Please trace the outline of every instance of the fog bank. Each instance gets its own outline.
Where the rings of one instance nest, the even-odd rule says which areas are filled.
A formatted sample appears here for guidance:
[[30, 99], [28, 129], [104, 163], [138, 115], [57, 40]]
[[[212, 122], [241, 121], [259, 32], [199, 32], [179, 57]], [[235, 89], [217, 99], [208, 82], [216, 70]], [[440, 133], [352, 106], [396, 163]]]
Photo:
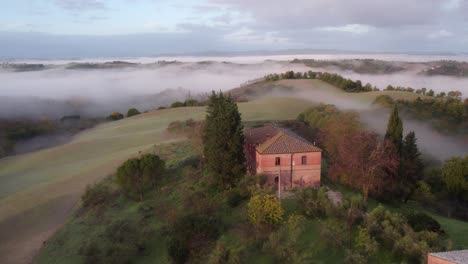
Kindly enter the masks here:
[[105, 69], [71, 70], [64, 67], [58, 67], [42, 71], [18, 72], [0, 71], [1, 86], [0, 91], [0, 117], [9, 117], [17, 115], [32, 115], [37, 116], [40, 111], [44, 115], [55, 112], [60, 115], [78, 112], [94, 115], [103, 115], [111, 111], [123, 111], [131, 107], [137, 107], [147, 109], [169, 104], [176, 100], [182, 100], [191, 95], [221, 90], [225, 91], [239, 86], [245, 82], [274, 72], [279, 73], [289, 70], [304, 71], [308, 69], [301, 65], [284, 62], [267, 62], [258, 64], [211, 63], [175, 63], [142, 67], [115, 69]]

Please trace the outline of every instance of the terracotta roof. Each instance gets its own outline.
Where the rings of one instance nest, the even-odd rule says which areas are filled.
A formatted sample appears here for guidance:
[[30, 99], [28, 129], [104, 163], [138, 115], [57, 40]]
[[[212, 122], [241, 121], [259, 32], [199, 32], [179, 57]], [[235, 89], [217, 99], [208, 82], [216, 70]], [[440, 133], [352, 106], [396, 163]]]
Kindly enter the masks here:
[[321, 152], [322, 150], [290, 130], [271, 126], [265, 126], [263, 127], [247, 130], [244, 133], [245, 138], [247, 143], [256, 145], [256, 150], [261, 154], [273, 154], [286, 153], [309, 152]]
[[447, 260], [453, 263], [460, 263], [458, 264], [468, 263], [468, 250], [460, 250], [458, 251], [439, 252], [435, 253], [429, 253], [429, 255], [433, 255], [433, 256]]

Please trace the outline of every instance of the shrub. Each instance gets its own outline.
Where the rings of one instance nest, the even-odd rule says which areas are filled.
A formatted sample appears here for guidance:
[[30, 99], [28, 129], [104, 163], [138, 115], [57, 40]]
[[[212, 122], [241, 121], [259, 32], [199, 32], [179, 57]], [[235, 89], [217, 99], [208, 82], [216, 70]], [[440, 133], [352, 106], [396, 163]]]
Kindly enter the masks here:
[[257, 184], [261, 187], [263, 187], [267, 182], [267, 176], [263, 174], [259, 174], [261, 175], [257, 175], [256, 178]]
[[419, 202], [424, 205], [429, 205], [433, 203], [434, 201], [434, 197], [431, 191], [431, 188], [426, 182], [422, 181], [418, 181], [417, 185], [419, 186], [414, 190], [414, 192], [412, 196], [415, 201]]
[[365, 228], [359, 226], [357, 235], [355, 236], [353, 245], [352, 254], [348, 256], [349, 260], [348, 263], [367, 263], [369, 258], [377, 252], [378, 248], [378, 243], [370, 235]]
[[144, 193], [150, 183], [144, 180], [142, 171], [140, 167], [140, 160], [137, 158], [132, 158], [123, 163], [117, 170], [117, 181], [119, 185], [125, 192], [128, 196], [133, 197], [138, 197], [140, 201], [143, 201]]
[[83, 207], [86, 208], [92, 208], [96, 206], [101, 205], [107, 202], [109, 198], [110, 194], [110, 188], [106, 185], [103, 183], [100, 183], [92, 185], [88, 185], [85, 192], [82, 196], [81, 198]]
[[140, 111], [135, 108], [130, 108], [127, 113], [127, 117], [130, 117], [135, 116], [141, 114]]
[[409, 225], [417, 232], [423, 231], [425, 230], [435, 232], [442, 232], [441, 226], [440, 225], [436, 220], [427, 214], [422, 212], [418, 212], [420, 213], [410, 213], [406, 215], [407, 220]]
[[188, 258], [190, 253], [187, 247], [185, 242], [179, 239], [175, 238], [174, 238], [170, 240], [168, 247], [168, 253], [174, 264], [175, 263], [185, 263]]
[[267, 194], [260, 194], [252, 197], [248, 204], [248, 216], [250, 223], [257, 227], [265, 226], [270, 227], [274, 226], [278, 224], [283, 220], [284, 210], [281, 206], [279, 199], [275, 195]]
[[218, 242], [214, 250], [211, 254], [208, 260], [208, 264], [220, 264], [229, 263], [230, 255], [230, 250], [226, 249], [223, 245], [223, 244]]
[[79, 254], [84, 256], [84, 262], [85, 264], [89, 264], [100, 263], [101, 261], [101, 250], [96, 242], [90, 242], [81, 246], [79, 250]]
[[159, 158], [159, 156], [152, 154], [147, 154], [139, 158], [132, 158], [123, 163], [117, 170], [117, 182], [122, 189], [126, 192], [126, 194], [132, 197], [138, 197], [141, 202], [143, 200], [145, 192], [151, 187], [156, 188], [156, 183], [163, 173], [165, 169], [165, 162]]
[[272, 255], [276, 257], [278, 263], [305, 263], [305, 254], [307, 253], [301, 251], [302, 246], [300, 243], [299, 239], [305, 229], [305, 217], [298, 215], [293, 215], [288, 218], [285, 224], [280, 227], [276, 232], [270, 234], [268, 240], [265, 245], [265, 249], [270, 251]]
[[174, 263], [184, 263], [190, 256], [198, 253], [219, 236], [221, 227], [218, 219], [201, 214], [196, 214], [198, 215], [191, 214], [178, 219], [173, 225], [170, 232], [171, 238], [168, 248], [168, 253]]
[[299, 201], [303, 210], [304, 215], [311, 217], [323, 217], [326, 215], [327, 211], [332, 205], [327, 196], [325, 188], [316, 189], [318, 188], [306, 188], [299, 193]]
[[241, 203], [244, 198], [237, 189], [234, 189], [230, 191], [227, 196], [227, 202], [230, 207], [233, 208], [237, 206]]
[[118, 112], [114, 112], [110, 114], [107, 118], [109, 120], [114, 121], [119, 120], [124, 118], [124, 115]]
[[171, 108], [183, 107], [185, 106], [184, 102], [177, 101], [171, 104]]

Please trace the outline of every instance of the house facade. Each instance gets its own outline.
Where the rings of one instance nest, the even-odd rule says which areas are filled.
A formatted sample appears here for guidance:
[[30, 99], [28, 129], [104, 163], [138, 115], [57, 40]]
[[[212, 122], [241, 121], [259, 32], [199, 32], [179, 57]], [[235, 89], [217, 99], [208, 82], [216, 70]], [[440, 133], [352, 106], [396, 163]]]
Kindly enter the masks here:
[[246, 159], [247, 170], [250, 175], [263, 174], [267, 176], [267, 183], [270, 185], [279, 184], [282, 189], [297, 188], [309, 186], [320, 186], [321, 159], [322, 150], [293, 132], [289, 130], [273, 126], [265, 126], [259, 128], [249, 129], [244, 131], [245, 143], [244, 147]]

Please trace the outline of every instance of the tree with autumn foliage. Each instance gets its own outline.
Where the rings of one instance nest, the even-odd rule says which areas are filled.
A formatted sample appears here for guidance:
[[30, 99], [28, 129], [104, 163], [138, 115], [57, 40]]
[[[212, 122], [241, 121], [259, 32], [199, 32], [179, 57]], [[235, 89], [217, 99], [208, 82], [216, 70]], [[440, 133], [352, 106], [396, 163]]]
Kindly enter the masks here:
[[331, 167], [329, 173], [333, 179], [338, 179], [342, 182], [359, 189], [363, 191], [365, 202], [371, 194], [379, 195], [384, 192], [384, 188], [388, 188], [392, 181], [387, 177], [389, 172], [395, 175], [398, 168], [399, 159], [392, 145], [385, 142], [380, 142], [376, 133], [366, 131], [358, 131], [343, 139], [338, 146], [337, 151], [337, 156], [336, 160]]

